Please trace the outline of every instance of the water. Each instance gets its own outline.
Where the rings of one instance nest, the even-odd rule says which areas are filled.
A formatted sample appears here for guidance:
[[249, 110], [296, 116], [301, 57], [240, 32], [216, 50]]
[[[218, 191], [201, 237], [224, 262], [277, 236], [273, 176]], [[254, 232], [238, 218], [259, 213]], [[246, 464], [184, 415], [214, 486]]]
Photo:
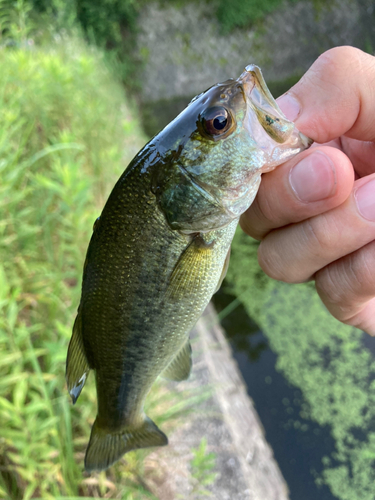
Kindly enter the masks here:
[[232, 346], [234, 355], [266, 432], [266, 438], [272, 447], [277, 461], [290, 490], [290, 500], [375, 500], [375, 340], [355, 329], [342, 324], [330, 316], [317, 296], [313, 284], [290, 285], [272, 280], [264, 275], [257, 263], [257, 243], [239, 230], [233, 241], [231, 263], [223, 287], [214, 297], [214, 304], [222, 317], [221, 321]]
[[[294, 387], [275, 369], [276, 355], [270, 348], [268, 340], [247, 314], [244, 307], [241, 303], [237, 308], [226, 316], [221, 322], [232, 347], [233, 353], [248, 389], [248, 393], [254, 402], [257, 411], [265, 430], [267, 440], [270, 444], [274, 452], [275, 458], [289, 487], [291, 500], [332, 500], [338, 498], [332, 495], [327, 486], [316, 484], [315, 479], [322, 470], [322, 457], [334, 453], [334, 441], [330, 434], [330, 429], [316, 424], [307, 423], [295, 427], [292, 417], [298, 415], [303, 399], [302, 393], [298, 388]], [[220, 291], [214, 297], [214, 305], [219, 313], [237, 298]]]

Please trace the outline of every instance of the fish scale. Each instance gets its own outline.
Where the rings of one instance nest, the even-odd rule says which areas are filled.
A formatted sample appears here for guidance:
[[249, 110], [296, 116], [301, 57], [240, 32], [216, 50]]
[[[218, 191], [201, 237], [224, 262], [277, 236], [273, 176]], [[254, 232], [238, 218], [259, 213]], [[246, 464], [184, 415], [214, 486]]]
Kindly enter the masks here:
[[[216, 287], [237, 223], [237, 219], [225, 228], [203, 234], [206, 242], [216, 240], [211, 261], [205, 273], [200, 272], [199, 288], [193, 287], [183, 303], [164, 300], [169, 284], [168, 278], [188, 244], [187, 238], [171, 230], [157, 205], [156, 197], [148, 192], [147, 204], [141, 188], [150, 184], [149, 176], [144, 176], [142, 184], [138, 183], [140, 166], [137, 165], [125, 173], [126, 182], [119, 181], [121, 191], [115, 190], [108, 202], [90, 243], [90, 252], [84, 280], [85, 294], [82, 306], [83, 339], [91, 366], [97, 371], [98, 417], [110, 428], [121, 427], [122, 422], [138, 418], [146, 395], [155, 379], [186, 340], [187, 334], [200, 316]], [[125, 210], [129, 204], [132, 208], [132, 217], [120, 224], [116, 213]], [[108, 380], [121, 380], [120, 387], [108, 384]], [[156, 353], [153, 365], [146, 362]], [[134, 188], [139, 190], [138, 196], [134, 196]], [[147, 310], [147, 322], [143, 312]]]
[[98, 409], [85, 459], [85, 466], [88, 471], [106, 469], [129, 450], [168, 444], [167, 436], [143, 413], [144, 400], [159, 374], [174, 380], [185, 380], [191, 371], [191, 353], [189, 333], [224, 278], [228, 263], [230, 246], [241, 213], [247, 209], [256, 195], [262, 170], [274, 168], [277, 157], [292, 156], [311, 144], [282, 114], [266, 87], [259, 69], [252, 65], [237, 79], [218, 84], [199, 96], [170, 124], [147, 144], [121, 176], [109, 197], [102, 214], [95, 224], [84, 267], [81, 299], [67, 357], [67, 384], [74, 404], [78, 398], [90, 370], [95, 370]]

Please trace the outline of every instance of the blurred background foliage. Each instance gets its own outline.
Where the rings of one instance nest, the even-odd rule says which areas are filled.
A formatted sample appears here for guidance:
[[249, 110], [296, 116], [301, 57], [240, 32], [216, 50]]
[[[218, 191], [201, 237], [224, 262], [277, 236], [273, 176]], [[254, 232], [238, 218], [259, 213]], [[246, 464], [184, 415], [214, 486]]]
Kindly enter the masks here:
[[[64, 377], [66, 350], [79, 297], [82, 265], [93, 222], [98, 215], [112, 186], [127, 164], [147, 140], [136, 103], [143, 85], [141, 71], [147, 60], [147, 48], [136, 45], [142, 11], [156, 4], [150, 0], [0, 0], [0, 402], [0, 498], [22, 499], [37, 498], [71, 498], [85, 496], [140, 500], [154, 497], [147, 483], [156, 471], [144, 468], [145, 451], [128, 456], [108, 472], [92, 477], [82, 476], [81, 466], [91, 425], [95, 416], [95, 392], [92, 379], [81, 395], [80, 404], [72, 408], [66, 394]], [[238, 232], [235, 240], [231, 266], [226, 283], [227, 289], [241, 299], [250, 314], [265, 331], [278, 358], [278, 368], [294, 384], [303, 388], [309, 416], [323, 425], [331, 425], [338, 446], [335, 458], [341, 465], [332, 467], [332, 456], [325, 459], [326, 469], [319, 479], [329, 484], [333, 493], [342, 499], [372, 500], [374, 446], [373, 419], [373, 360], [367, 351], [361, 349], [361, 333], [338, 324], [325, 313], [309, 286], [287, 288], [266, 278], [257, 267], [256, 245]], [[279, 0], [208, 0], [207, 4], [216, 18], [221, 33], [229, 34], [240, 28], [256, 27], [254, 39], [268, 16], [286, 3]], [[177, 421], [194, 399], [190, 394], [176, 400], [159, 387], [150, 398], [149, 405], [157, 423], [166, 420], [164, 427]], [[196, 490], [200, 477], [204, 488], [214, 478], [212, 454], [206, 454], [206, 443], [194, 452], [192, 467]], [[160, 0], [158, 6], [180, 9], [199, 0]], [[324, 361], [317, 353], [327, 351], [341, 354], [327, 372]], [[273, 87], [279, 95], [298, 78], [293, 74]], [[169, 114], [147, 129], [149, 136], [177, 111], [174, 104]], [[365, 430], [366, 440], [359, 439], [350, 431], [354, 428]], [[363, 21], [373, 30], [372, 12]], [[317, 13], [326, 2], [315, 0], [314, 5]], [[368, 36], [365, 40], [368, 51], [372, 51], [372, 39]], [[147, 122], [153, 118], [143, 112]]]
[[[82, 463], [91, 425], [95, 416], [96, 399], [93, 380], [85, 390], [79, 405], [72, 408], [66, 393], [64, 376], [66, 352], [71, 333], [71, 327], [79, 300], [82, 265], [93, 222], [99, 214], [111, 187], [133, 156], [144, 144], [146, 139], [130, 101], [126, 99], [119, 79], [115, 78], [102, 51], [86, 44], [77, 34], [79, 30], [58, 34], [53, 32], [53, 15], [44, 31], [41, 24], [29, 3], [18, 1], [7, 11], [2, 3], [1, 17], [3, 46], [0, 52], [0, 266], [0, 497], [13, 499], [74, 497], [91, 495], [131, 499], [155, 498], [148, 490], [142, 468], [144, 452], [135, 453], [109, 471], [92, 478], [82, 476]], [[177, 399], [159, 389], [148, 403], [156, 421], [168, 420], [164, 428], [170, 426], [185, 407], [190, 398]]]
[[[86, 39], [90, 42], [106, 51], [106, 55], [116, 67], [116, 75], [122, 79], [128, 87], [139, 84], [134, 77], [139, 75], [139, 66], [142, 62], [142, 57], [134, 50], [136, 36], [139, 31], [138, 19], [140, 12], [148, 6], [157, 3], [162, 7], [173, 6], [179, 8], [195, 2], [199, 4], [198, 0], [161, 0], [157, 2], [153, 0], [44, 0], [1, 0], [0, 7], [4, 14], [12, 12], [18, 16], [19, 27], [21, 35], [34, 34], [45, 23], [50, 24], [53, 31], [65, 30], [80, 27]], [[229, 2], [225, 0], [206, 0], [206, 4], [210, 7], [220, 24], [222, 33], [226, 34], [237, 28], [247, 28], [262, 21], [266, 15], [272, 12], [285, 3], [284, 0], [233, 0]], [[325, 0], [313, 0], [316, 8], [326, 5]], [[2, 24], [3, 36], [11, 33]], [[27, 23], [21, 20], [22, 16], [27, 17]], [[288, 0], [293, 3], [299, 0]], [[11, 37], [15, 34], [13, 30]]]
[[[70, 326], [79, 300], [81, 267], [92, 224], [104, 201], [110, 187], [122, 170], [122, 162], [131, 159], [132, 151], [143, 144], [144, 137], [123, 96], [123, 91], [104, 66], [102, 53], [86, 47], [79, 39], [66, 39], [47, 48], [40, 48], [22, 41], [27, 38], [18, 24], [18, 46], [9, 50], [0, 50], [0, 156], [0, 360], [0, 465], [0, 497], [23, 498], [56, 498], [60, 495], [88, 494], [96, 490], [104, 492], [110, 488], [103, 477], [94, 484], [86, 484], [79, 467], [95, 408], [93, 384], [85, 392], [81, 405], [72, 411], [64, 390], [64, 370], [67, 344], [71, 333]], [[13, 24], [9, 33], [16, 31]]]

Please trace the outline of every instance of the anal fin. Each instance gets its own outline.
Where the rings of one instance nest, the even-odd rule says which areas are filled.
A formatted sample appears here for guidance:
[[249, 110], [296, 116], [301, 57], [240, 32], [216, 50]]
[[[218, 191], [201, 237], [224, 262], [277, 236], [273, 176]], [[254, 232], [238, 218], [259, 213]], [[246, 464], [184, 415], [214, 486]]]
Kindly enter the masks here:
[[162, 377], [163, 377], [169, 380], [178, 381], [186, 380], [189, 376], [191, 371], [192, 365], [192, 360], [191, 355], [192, 351], [189, 338], [180, 350], [179, 350], [177, 354], [167, 366], [162, 373]]
[[66, 378], [68, 389], [74, 405], [85, 383], [90, 368], [85, 354], [82, 335], [82, 317], [79, 309], [74, 323], [72, 336], [69, 345], [66, 366]]

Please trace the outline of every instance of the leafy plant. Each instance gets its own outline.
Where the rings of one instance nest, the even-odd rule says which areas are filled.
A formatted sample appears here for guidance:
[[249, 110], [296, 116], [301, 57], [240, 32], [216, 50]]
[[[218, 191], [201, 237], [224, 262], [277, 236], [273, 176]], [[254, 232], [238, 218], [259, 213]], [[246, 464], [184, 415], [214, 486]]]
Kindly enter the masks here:
[[102, 53], [87, 48], [78, 40], [65, 40], [63, 44], [57, 44], [48, 50], [21, 48], [0, 51], [0, 104], [2, 111], [0, 118], [0, 441], [0, 498], [27, 499], [32, 497], [55, 498], [63, 496], [130, 494], [136, 490], [139, 499], [149, 498], [151, 493], [141, 488], [134, 473], [136, 458], [130, 458], [127, 466], [118, 466], [107, 476], [89, 479], [82, 476], [82, 460], [95, 412], [95, 395], [92, 380], [82, 395], [80, 404], [72, 409], [66, 393], [64, 377], [66, 352], [76, 308], [79, 300], [81, 271], [91, 226], [104, 202], [110, 188], [126, 164], [146, 140], [124, 99], [122, 88], [113, 79], [103, 62]]
[[[131, 106], [125, 99], [121, 85], [113, 79], [102, 52], [88, 47], [80, 39], [64, 37], [58, 40], [48, 49], [18, 45], [12, 50], [0, 50], [0, 106], [2, 110], [0, 117], [0, 437], [0, 498], [20, 499], [41, 498], [112, 497], [137, 500], [154, 498], [148, 479], [152, 471], [144, 470], [144, 459], [149, 451], [141, 450], [129, 454], [107, 472], [87, 477], [82, 472], [84, 453], [96, 411], [96, 399], [93, 377], [89, 379], [77, 405], [72, 407], [66, 390], [64, 377], [66, 352], [79, 299], [82, 267], [92, 225], [104, 204], [109, 191], [124, 168], [146, 141]], [[167, 432], [196, 405], [208, 396], [207, 392], [171, 393], [157, 383], [148, 400], [147, 412]]]
[[202, 496], [212, 496], [211, 491], [206, 487], [213, 484], [217, 476], [217, 472], [214, 472], [216, 465], [216, 457], [215, 453], [207, 451], [207, 440], [204, 436], [201, 441], [199, 446], [196, 449], [192, 448], [193, 458], [190, 462], [191, 475], [192, 481], [192, 488], [191, 495], [195, 498]]

